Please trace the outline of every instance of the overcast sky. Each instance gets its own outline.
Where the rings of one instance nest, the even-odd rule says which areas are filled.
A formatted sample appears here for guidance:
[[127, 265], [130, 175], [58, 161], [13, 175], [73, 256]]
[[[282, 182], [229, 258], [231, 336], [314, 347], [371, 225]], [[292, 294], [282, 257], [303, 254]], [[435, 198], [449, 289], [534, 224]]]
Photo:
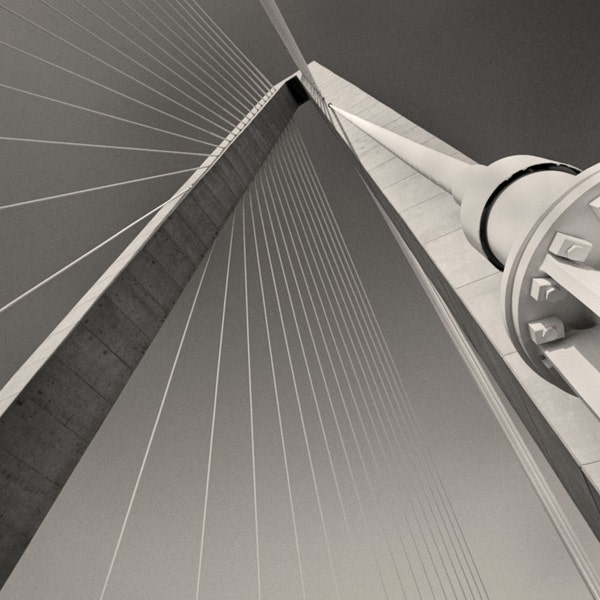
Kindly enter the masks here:
[[[585, 167], [597, 160], [599, 143], [595, 125], [599, 120], [597, 69], [599, 8], [595, 2], [437, 2], [315, 2], [280, 2], [280, 6], [308, 60], [315, 59], [482, 163], [516, 152], [538, 154]], [[586, 599], [587, 594], [488, 411], [394, 244], [360, 188], [351, 168], [313, 109], [304, 106], [297, 119], [349, 241], [422, 422], [492, 598]], [[190, 348], [185, 354], [187, 363], [159, 434], [144, 497], [134, 513], [135, 520], [115, 572], [116, 582], [107, 598], [187, 597], [192, 570], [204, 471], [207, 433], [189, 425], [196, 418], [206, 427], [214, 367], [215, 327], [219, 317], [214, 299], [222, 292], [226, 239], [222, 236], [218, 257], [211, 269]], [[162, 386], [176, 340], [192, 292], [188, 290], [152, 356], [145, 362], [65, 493], [1, 598], [80, 598], [99, 586], [115, 536], [115, 516], [121, 513]], [[121, 193], [86, 203], [77, 211], [67, 202], [34, 213], [6, 215], [2, 223], [4, 299], [89, 246], [92, 235], [101, 238], [166, 195], [172, 185], [153, 186], [151, 198], [142, 189], [125, 204]], [[246, 378], [232, 376], [223, 411], [221, 442], [215, 461], [223, 477], [212, 501], [224, 509], [216, 512], [207, 561], [207, 597], [238, 597], [253, 581], [251, 513], [239, 508], [248, 498], [247, 434], [240, 437], [242, 449], [227, 444], [248, 426], [237, 402]], [[43, 192], [105, 182], [121, 164], [124, 173], [143, 168], [117, 158], [107, 164], [101, 156], [83, 157], [78, 152], [19, 154], [12, 145], [0, 146], [3, 173], [7, 173], [6, 197], [28, 198]], [[81, 294], [115, 248], [2, 319], [3, 378], [9, 376], [52, 323]], [[274, 82], [295, 70], [257, 2], [214, 1], [204, 4]], [[281, 486], [281, 464], [269, 464], [270, 448], [265, 440], [263, 475], [263, 527], [272, 536], [266, 546], [265, 586], [277, 598], [282, 581], [289, 582], [289, 598], [298, 593], [287, 520]], [[81, 135], [82, 129], [72, 119], [3, 92], [6, 109], [0, 117], [7, 135]], [[313, 514], [308, 509], [301, 522], [306, 526], [305, 553], [314, 553], [311, 573], [318, 573], [322, 552]], [[1, 63], [2, 82], [31, 82], [32, 68], [7, 53]], [[0, 39], [26, 43], [50, 53], [43, 36], [35, 37], [0, 18]], [[347, 569], [364, 558], [355, 542], [341, 559], [356, 586], [369, 586], [375, 572]], [[232, 328], [228, 372], [233, 373], [242, 359]], [[45, 85], [64, 89], [68, 83], [42, 70], [34, 75]], [[331, 597], [330, 581], [315, 575], [314, 596]], [[125, 134], [94, 128], [83, 130], [88, 140]], [[272, 413], [265, 411], [264, 440], [273, 433]], [[37, 1], [12, 2], [36, 15]], [[164, 161], [144, 164], [143, 169], [171, 170]], [[307, 465], [299, 464], [298, 489]], [[234, 279], [240, 284], [239, 252]], [[233, 293], [240, 312], [241, 291]], [[62, 0], [60, 7], [73, 8], [71, 0]], [[116, 220], [117, 207], [128, 210]], [[64, 231], [78, 232], [68, 241]]]

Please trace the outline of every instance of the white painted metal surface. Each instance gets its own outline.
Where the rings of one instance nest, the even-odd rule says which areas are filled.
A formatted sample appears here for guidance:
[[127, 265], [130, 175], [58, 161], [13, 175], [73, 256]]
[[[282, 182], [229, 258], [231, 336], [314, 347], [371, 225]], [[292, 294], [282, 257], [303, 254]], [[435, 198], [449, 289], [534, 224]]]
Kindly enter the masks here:
[[[472, 245], [496, 266], [502, 267], [510, 261], [511, 267], [504, 276], [506, 327], [517, 349], [536, 371], [551, 382], [566, 390], [575, 389], [600, 419], [600, 404], [592, 398], [600, 389], [591, 384], [590, 364], [600, 366], [600, 361], [591, 360], [591, 348], [582, 334], [569, 331], [593, 326], [596, 322], [579, 304], [586, 306], [596, 317], [600, 317], [600, 270], [585, 262], [594, 256], [592, 239], [600, 237], [600, 221], [591, 217], [589, 201], [577, 201], [589, 193], [589, 172], [577, 176], [574, 167], [532, 156], [514, 156], [499, 160], [487, 167], [469, 164], [418, 143], [330, 104], [331, 108], [414, 169], [451, 194], [461, 207], [460, 212], [463, 231]], [[546, 344], [564, 338], [569, 340], [560, 353], [560, 367], [547, 357]], [[578, 222], [586, 220], [599, 230], [595, 235]], [[524, 245], [535, 258], [525, 252], [516, 257], [514, 251]], [[573, 188], [575, 196], [565, 204], [560, 201]], [[542, 230], [542, 240], [532, 234]], [[570, 361], [580, 362], [580, 366], [570, 365]], [[540, 265], [540, 252], [546, 257]], [[506, 308], [516, 304], [517, 311]], [[516, 267], [525, 261], [525, 268]], [[558, 211], [552, 209], [560, 204]]]

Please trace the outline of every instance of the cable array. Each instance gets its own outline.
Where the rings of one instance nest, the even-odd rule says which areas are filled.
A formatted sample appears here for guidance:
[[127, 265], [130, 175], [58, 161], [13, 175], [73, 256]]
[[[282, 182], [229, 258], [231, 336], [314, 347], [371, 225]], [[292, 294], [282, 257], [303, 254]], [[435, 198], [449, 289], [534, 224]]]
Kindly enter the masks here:
[[[440, 477], [426, 448], [401, 379], [336, 222], [297, 130], [292, 126], [265, 171], [273, 183], [267, 184], [273, 204], [269, 210], [280, 210], [284, 216], [276, 218], [280, 229], [278, 234], [269, 212], [273, 239], [284, 246], [313, 349], [317, 356], [321, 378], [326, 379], [314, 334], [300, 288], [307, 290], [313, 309], [317, 298], [324, 309], [323, 296], [327, 299], [328, 309], [324, 311], [335, 352], [331, 352], [317, 311], [315, 318], [342, 396], [351, 396], [355, 415], [353, 428], [359, 427], [364, 437], [363, 449], [368, 451], [380, 486], [385, 490], [385, 479], [402, 479], [406, 485], [403, 510], [391, 515], [394, 529], [402, 543], [404, 563], [409, 566], [414, 592], [423, 597], [465, 598], [487, 597], [481, 578], [474, 563]], [[311, 254], [313, 262], [311, 276], [315, 291], [313, 295], [296, 247], [296, 262], [292, 262], [286, 239], [295, 240], [289, 222], [295, 223], [296, 236], [299, 222], [304, 235], [292, 244], [301, 246], [305, 261]], [[287, 291], [305, 366], [309, 370], [292, 298], [285, 275], [284, 281]], [[340, 360], [339, 370], [331, 360], [333, 353]], [[344, 378], [348, 389], [345, 395], [339, 383]], [[271, 187], [278, 191], [278, 204], [274, 202]], [[296, 271], [303, 276], [303, 285], [299, 284]], [[318, 273], [320, 289], [314, 276], [314, 270]], [[283, 230], [282, 221], [287, 222], [287, 231]], [[392, 559], [397, 568], [396, 557], [392, 554]], [[322, 430], [327, 449], [327, 436]], [[352, 420], [346, 407], [346, 417]], [[286, 204], [289, 216], [283, 211]], [[400, 576], [399, 585], [404, 587]]]
[[[418, 600], [468, 600], [489, 598], [441, 476], [429, 451], [399, 371], [329, 203], [296, 125], [291, 121], [235, 211], [217, 252], [226, 256], [210, 278], [217, 282], [220, 308], [213, 349], [202, 348], [215, 353], [212, 395], [206, 398], [208, 416], [206, 454], [192, 457], [200, 471], [198, 557], [193, 596], [198, 600], [211, 597], [215, 590], [230, 594], [234, 585], [213, 573], [217, 563], [245, 572], [244, 588], [247, 597], [334, 598], [364, 597], [364, 584], [371, 598]], [[248, 472], [226, 496], [219, 486], [224, 470], [242, 467]], [[285, 566], [278, 567], [267, 559], [284, 538], [290, 554]], [[128, 520], [126, 516], [100, 600], [108, 589], [118, 598], [118, 585], [108, 586]], [[238, 526], [247, 544], [236, 550], [224, 546], [224, 541]], [[234, 388], [225, 386], [225, 374], [241, 374], [235, 388], [236, 404], [228, 397]], [[223, 450], [235, 443], [238, 466], [222, 460]], [[220, 512], [233, 505], [240, 523], [224, 521]], [[287, 515], [287, 524], [273, 524], [270, 514]], [[231, 409], [236, 412], [236, 434], [231, 427]], [[167, 402], [165, 412], [179, 410]], [[133, 496], [127, 512], [135, 509]], [[247, 422], [243, 437], [240, 422]]]
[[[349, 305], [345, 305], [346, 314], [352, 314], [359, 328], [351, 326], [356, 340], [366, 342], [359, 355], [372, 376], [376, 394], [370, 396], [375, 406], [380, 405], [388, 424], [395, 423], [396, 427], [388, 427], [391, 435], [383, 433], [392, 449], [391, 437], [404, 456], [410, 457], [408, 474], [411, 479], [415, 498], [421, 497], [425, 503], [417, 512], [425, 519], [431, 518], [434, 524], [429, 533], [434, 547], [438, 541], [449, 555], [439, 562], [443, 565], [444, 577], [456, 595], [457, 588], [463, 594], [455, 597], [487, 597], [482, 581], [468, 549], [464, 536], [451, 505], [445, 488], [422, 436], [420, 428], [399, 372], [352, 259], [351, 255], [340, 231], [302, 140], [296, 130], [294, 150], [303, 158], [305, 167], [312, 178], [315, 202], [320, 199], [320, 204], [316, 204], [323, 228], [323, 239], [336, 241], [327, 245], [328, 256], [337, 259], [337, 264], [330, 264], [330, 269], [336, 272], [342, 283]], [[316, 228], [319, 224], [318, 218], [312, 220], [311, 225]], [[441, 560], [443, 553], [438, 547], [435, 552]], [[363, 368], [362, 373], [368, 388], [368, 379]], [[418, 526], [419, 533], [423, 538], [423, 530]], [[379, 418], [379, 422], [383, 427], [384, 421]], [[436, 578], [438, 582], [442, 579], [438, 574]]]
[[[6, 113], [15, 113], [4, 128], [0, 143], [21, 160], [7, 166], [4, 198], [0, 211], [23, 210], [57, 202], [77, 202], [72, 209], [81, 213], [81, 228], [92, 228], [97, 224], [94, 217], [86, 217], [85, 205], [104, 202], [111, 212], [115, 202], [127, 202], [122, 215], [112, 215], [114, 233], [90, 250], [80, 250], [80, 256], [35, 286], [24, 278], [22, 287], [30, 288], [2, 307], [2, 311], [134, 227], [164, 204], [166, 185], [175, 191], [229, 133], [236, 131], [256, 105], [265, 102], [273, 85], [195, 0], [185, 0], [164, 4], [155, 0], [89, 1], [28, 0], [23, 3], [0, 2], [0, 43], [4, 57], [0, 88]], [[52, 213], [47, 211], [26, 217], [33, 230]], [[44, 190], [49, 193], [24, 198], [22, 189]], [[35, 163], [48, 157], [56, 167], [49, 174], [47, 165]], [[165, 181], [150, 194], [145, 183]], [[35, 130], [32, 123], [44, 122]]]
[[[246, 398], [235, 410], [247, 413], [250, 457], [246, 462], [251, 483], [242, 521], [252, 521], [251, 542], [244, 552], [253, 557], [255, 584], [248, 587], [248, 596], [262, 599], [273, 586], [290, 597], [352, 598], [353, 577], [342, 558], [351, 549], [360, 563], [360, 577], [369, 581], [370, 598], [471, 600], [489, 598], [444, 484], [427, 447], [398, 369], [296, 125], [291, 122], [235, 211], [228, 235], [226, 271], [223, 291], [207, 457], [196, 457], [195, 462], [205, 465], [195, 598], [208, 597], [211, 564], [206, 552], [228, 553], [216, 529], [222, 505], [228, 502], [211, 483], [223, 466], [217, 457], [226, 441], [217, 438], [218, 425], [226, 416], [226, 400], [220, 387], [225, 372], [247, 372], [236, 391]], [[278, 448], [286, 500], [289, 523], [288, 538], [296, 563], [287, 574], [274, 584], [272, 566], [263, 560], [275, 538], [282, 535], [268, 521], [274, 500], [265, 494], [261, 444], [267, 425], [259, 420], [267, 400], [256, 396], [256, 389], [271, 388], [277, 434], [268, 449], [271, 461]], [[243, 321], [244, 347], [239, 363], [231, 363], [226, 332]], [[322, 571], [316, 576], [313, 554], [323, 555]], [[264, 337], [266, 358], [254, 346]], [[269, 367], [260, 371], [261, 360]], [[233, 301], [239, 293], [244, 301]], [[315, 517], [308, 522], [307, 511]]]

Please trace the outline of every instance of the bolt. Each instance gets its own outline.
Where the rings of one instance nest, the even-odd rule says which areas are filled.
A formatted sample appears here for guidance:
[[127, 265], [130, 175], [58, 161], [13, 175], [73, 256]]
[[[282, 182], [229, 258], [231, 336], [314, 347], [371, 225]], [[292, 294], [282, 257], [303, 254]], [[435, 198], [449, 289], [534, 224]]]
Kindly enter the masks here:
[[536, 277], [532, 279], [530, 290], [530, 294], [533, 299], [537, 301], [543, 301], [556, 302], [566, 298], [566, 292], [551, 279], [549, 278]]
[[549, 251], [553, 254], [577, 262], [584, 262], [587, 258], [592, 249], [592, 244], [586, 240], [573, 236], [559, 232], [557, 232], [550, 246]]
[[538, 321], [530, 322], [528, 325], [530, 336], [533, 342], [538, 345], [564, 338], [565, 336], [565, 332], [564, 325], [561, 320], [556, 317], [549, 317]]

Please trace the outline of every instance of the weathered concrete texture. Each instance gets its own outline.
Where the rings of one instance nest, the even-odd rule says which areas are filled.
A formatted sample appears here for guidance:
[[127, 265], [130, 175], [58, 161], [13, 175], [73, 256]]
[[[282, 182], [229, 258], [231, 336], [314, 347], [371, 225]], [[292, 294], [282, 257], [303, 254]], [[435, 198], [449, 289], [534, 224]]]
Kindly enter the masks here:
[[8, 407], [0, 420], [0, 585], [5, 581], [72, 471], [187, 283], [300, 103], [308, 98], [301, 95], [302, 87], [282, 85], [244, 125], [243, 130], [230, 138], [203, 166], [200, 178], [172, 212], [167, 213], [145, 240], [138, 237], [102, 278], [108, 286], [93, 288], [49, 337], [43, 349], [26, 364], [0, 393], [0, 400]]
[[[600, 540], [600, 424], [580, 399], [565, 393], [543, 380], [522, 361], [504, 330], [502, 319], [500, 290], [501, 274], [482, 256], [469, 245], [460, 228], [459, 210], [451, 196], [412, 169], [351, 124], [335, 115], [328, 114], [332, 125], [360, 161], [365, 178], [369, 181], [382, 206], [439, 292], [542, 451], [596, 535]], [[311, 69], [326, 101], [413, 140], [468, 162], [473, 162], [459, 152], [359, 89], [316, 63], [311, 63]]]

